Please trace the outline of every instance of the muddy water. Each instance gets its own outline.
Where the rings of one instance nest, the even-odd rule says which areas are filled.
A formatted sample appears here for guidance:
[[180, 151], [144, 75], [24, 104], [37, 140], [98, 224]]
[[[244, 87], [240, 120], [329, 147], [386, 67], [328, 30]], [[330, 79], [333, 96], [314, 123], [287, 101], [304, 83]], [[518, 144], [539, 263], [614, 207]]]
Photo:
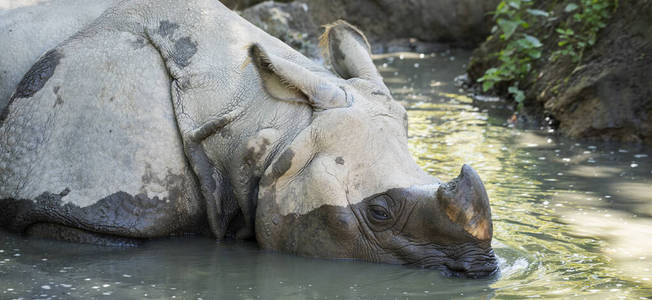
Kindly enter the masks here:
[[500, 259], [501, 276], [485, 280], [467, 280], [444, 278], [436, 272], [360, 262], [310, 259], [260, 251], [254, 244], [233, 242], [220, 244], [206, 238], [182, 238], [152, 241], [140, 248], [118, 249], [27, 239], [0, 232], [0, 298], [131, 298], [226, 299], [399, 298], [426, 297], [471, 299], [540, 297], [545, 298], [646, 298], [652, 295], [652, 151], [648, 148], [571, 141], [559, 138], [548, 128], [521, 129], [506, 122], [512, 113], [499, 102], [474, 101], [456, 87], [452, 79], [461, 73], [469, 53], [455, 51], [426, 55], [409, 53], [378, 57], [376, 61], [396, 99], [402, 100], [410, 112], [410, 149], [420, 164], [432, 174], [447, 180], [456, 176], [463, 162], [472, 165], [483, 177], [491, 200], [494, 218], [494, 246]]

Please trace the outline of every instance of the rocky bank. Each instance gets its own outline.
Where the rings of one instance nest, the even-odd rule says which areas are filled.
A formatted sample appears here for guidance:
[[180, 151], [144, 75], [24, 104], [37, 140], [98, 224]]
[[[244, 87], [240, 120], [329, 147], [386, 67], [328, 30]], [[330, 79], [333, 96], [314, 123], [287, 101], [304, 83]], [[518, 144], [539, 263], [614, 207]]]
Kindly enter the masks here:
[[[588, 49], [580, 63], [573, 63], [568, 57], [555, 60], [548, 58], [557, 47], [558, 38], [554, 31], [554, 25], [535, 29], [537, 35], [543, 44], [543, 56], [533, 67], [526, 79], [520, 82], [520, 87], [526, 91], [525, 113], [535, 116], [540, 120], [547, 116], [553, 119], [552, 123], [562, 134], [575, 138], [615, 141], [652, 143], [652, 1], [648, 0], [621, 1], [609, 20], [607, 26], [599, 32], [596, 44]], [[497, 33], [491, 36], [475, 51], [468, 70], [471, 80], [476, 81], [488, 69], [497, 65], [494, 53], [503, 47]], [[558, 1], [554, 3], [543, 0], [537, 0], [535, 6], [543, 7], [563, 14], [563, 8], [571, 1]], [[498, 91], [505, 93], [504, 88]]]
[[348, 1], [344, 0], [303, 0], [286, 3], [286, 2], [266, 1], [249, 7], [247, 6], [257, 1], [234, 1], [223, 0], [227, 6], [241, 10], [242, 16], [263, 29], [311, 57], [315, 57], [319, 26], [343, 19], [356, 26], [364, 32], [372, 43], [374, 52], [387, 52], [396, 50], [426, 52], [431, 52], [440, 48], [442, 42], [452, 46], [472, 48], [482, 42], [489, 33], [492, 21], [488, 13], [493, 10], [499, 1], [495, 0], [413, 0], [409, 1], [375, 0]]

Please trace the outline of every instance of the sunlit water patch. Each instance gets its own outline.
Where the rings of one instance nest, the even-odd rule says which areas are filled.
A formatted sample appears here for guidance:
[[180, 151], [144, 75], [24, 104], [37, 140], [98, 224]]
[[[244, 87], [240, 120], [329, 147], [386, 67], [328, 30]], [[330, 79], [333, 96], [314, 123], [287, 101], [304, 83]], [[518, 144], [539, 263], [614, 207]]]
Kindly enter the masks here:
[[[434, 175], [447, 180], [456, 176], [462, 163], [470, 164], [478, 171], [485, 182], [492, 204], [495, 246], [501, 262], [509, 262], [501, 266], [503, 276], [492, 285], [498, 298], [551, 297], [637, 298], [652, 296], [652, 157], [650, 147], [572, 141], [558, 137], [553, 129], [539, 128], [532, 130], [515, 129], [508, 121], [512, 113], [503, 103], [489, 97], [476, 102], [451, 79], [462, 72], [462, 62], [468, 61], [468, 54], [459, 51], [452, 53], [439, 53], [429, 57], [408, 54], [380, 57], [378, 61], [382, 75], [393, 78], [388, 81], [396, 99], [404, 101], [410, 116], [410, 148], [420, 164]], [[456, 60], [446, 59], [456, 55]]]
[[644, 298], [652, 296], [652, 151], [648, 148], [571, 141], [559, 138], [548, 129], [524, 130], [515, 128], [507, 122], [512, 113], [503, 103], [491, 97], [475, 101], [456, 86], [453, 79], [462, 73], [470, 53], [462, 51], [447, 51], [433, 54], [405, 53], [379, 56], [375, 60], [395, 98], [406, 105], [410, 118], [410, 149], [420, 165], [433, 174], [445, 180], [456, 177], [463, 163], [472, 165], [484, 180], [491, 200], [494, 223], [494, 247], [501, 271], [499, 277], [483, 280], [468, 280], [442, 277], [438, 272], [362, 262], [311, 259], [261, 251], [254, 244], [230, 242], [220, 244], [208, 238], [180, 238], [152, 241], [139, 248], [119, 249], [28, 239], [0, 232], [0, 299], [26, 298], [187, 299], [252, 299], [375, 298], [404, 299], [417, 297], [449, 299], [526, 298]]

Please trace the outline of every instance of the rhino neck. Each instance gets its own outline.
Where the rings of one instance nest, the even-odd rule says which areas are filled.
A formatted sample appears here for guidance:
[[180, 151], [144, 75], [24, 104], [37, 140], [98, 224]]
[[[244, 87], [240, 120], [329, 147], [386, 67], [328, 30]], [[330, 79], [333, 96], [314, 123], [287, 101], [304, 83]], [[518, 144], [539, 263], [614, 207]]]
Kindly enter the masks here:
[[[125, 14], [145, 8], [154, 16], [143, 20], [138, 16], [133, 16], [139, 21], [130, 26], [124, 25], [124, 21], [118, 20], [111, 24], [127, 30], [139, 28], [138, 34], [160, 54], [162, 64], [171, 80], [172, 103], [178, 128], [187, 149], [189, 136], [199, 133], [202, 137], [194, 140], [193, 153], [186, 153], [200, 182], [209, 214], [213, 211], [216, 216], [209, 216], [213, 233], [220, 238], [231, 233], [240, 239], [253, 237], [254, 220], [257, 197], [258, 181], [262, 173], [281, 150], [285, 148], [300, 131], [310, 124], [313, 111], [306, 105], [277, 101], [267, 94], [255, 66], [250, 61], [247, 49], [254, 43], [262, 45], [273, 54], [320, 73], [329, 74], [326, 70], [278, 40], [248, 22], [216, 1], [193, 1], [186, 5], [181, 2], [175, 2], [161, 10], [152, 11], [150, 7], [140, 7], [141, 3], [137, 2], [123, 2], [115, 10]], [[196, 20], [204, 19], [203, 11], [210, 12], [212, 19], [220, 21], [203, 23], [201, 27], [195, 26]], [[207, 134], [201, 130], [206, 125], [213, 123], [219, 125]]]
[[[282, 57], [323, 76], [335, 76], [330, 72], [302, 55], [277, 39], [270, 36], [234, 14], [234, 22], [241, 22], [250, 30], [249, 39], [232, 48], [239, 49], [238, 56], [225, 70], [239, 70], [238, 74], [231, 74], [237, 79], [226, 85], [230, 95], [221, 103], [237, 103], [239, 114], [238, 118], [224, 128], [212, 141], [213, 145], [206, 148], [216, 149], [208, 153], [212, 160], [221, 165], [227, 179], [233, 204], [237, 206], [243, 222], [235, 222], [230, 231], [235, 232], [235, 237], [241, 239], [254, 238], [256, 209], [258, 205], [258, 187], [261, 176], [284, 151], [301, 131], [310, 125], [313, 117], [313, 111], [309, 105], [280, 101], [267, 93], [260, 76], [254, 65], [249, 61], [246, 49], [253, 43], [258, 43], [274, 55]], [[227, 35], [237, 31], [227, 30]]]
[[[208, 150], [208, 154], [216, 163], [220, 165], [228, 184], [229, 196], [233, 205], [237, 205], [242, 222], [236, 222], [233, 228], [229, 229], [239, 239], [253, 238], [254, 234], [256, 210], [258, 203], [258, 187], [261, 176], [270, 166], [272, 162], [278, 159], [298, 134], [309, 125], [312, 117], [312, 111], [304, 105], [285, 103], [274, 103], [278, 108], [260, 115], [260, 106], [254, 103], [276, 100], [263, 98], [248, 105], [244, 116], [226, 127], [221, 133], [226, 136], [230, 135], [228, 146], [215, 148], [210, 146], [212, 140], [208, 140], [204, 146], [211, 149], [224, 149], [216, 151]], [[218, 140], [222, 139], [221, 135], [213, 140]]]
[[241, 239], [254, 238], [256, 209], [258, 202], [258, 186], [261, 176], [292, 142], [299, 133], [311, 124], [313, 116], [312, 109], [307, 105], [280, 101], [268, 95], [259, 83], [259, 78], [246, 67], [243, 76], [252, 80], [245, 80], [250, 83], [241, 85], [234, 98], [238, 104], [237, 108], [231, 109], [236, 112], [237, 117], [203, 142], [203, 147], [211, 163], [219, 168], [224, 178], [222, 189], [228, 193], [222, 206], [231, 207], [237, 207], [235, 215], [224, 216], [231, 219], [222, 221], [230, 224], [226, 234]]

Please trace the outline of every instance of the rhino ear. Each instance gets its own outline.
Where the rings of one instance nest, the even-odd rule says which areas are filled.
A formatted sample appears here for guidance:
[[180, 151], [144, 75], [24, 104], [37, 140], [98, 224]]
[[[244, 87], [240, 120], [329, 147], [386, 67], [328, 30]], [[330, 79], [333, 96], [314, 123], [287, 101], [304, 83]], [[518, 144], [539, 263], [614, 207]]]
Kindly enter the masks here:
[[265, 89], [272, 97], [282, 101], [304, 103], [309, 105], [315, 110], [324, 110], [332, 108], [345, 107], [349, 106], [346, 95], [343, 89], [320, 78], [310, 71], [297, 64], [287, 60], [267, 53], [261, 46], [254, 44], [249, 48], [249, 55], [260, 75]]
[[325, 30], [320, 39], [320, 46], [324, 56], [330, 63], [338, 74], [344, 79], [359, 78], [373, 81], [382, 84], [382, 78], [374, 65], [370, 55], [370, 46], [366, 37], [359, 29], [343, 20], [339, 20], [331, 24], [324, 25]]

